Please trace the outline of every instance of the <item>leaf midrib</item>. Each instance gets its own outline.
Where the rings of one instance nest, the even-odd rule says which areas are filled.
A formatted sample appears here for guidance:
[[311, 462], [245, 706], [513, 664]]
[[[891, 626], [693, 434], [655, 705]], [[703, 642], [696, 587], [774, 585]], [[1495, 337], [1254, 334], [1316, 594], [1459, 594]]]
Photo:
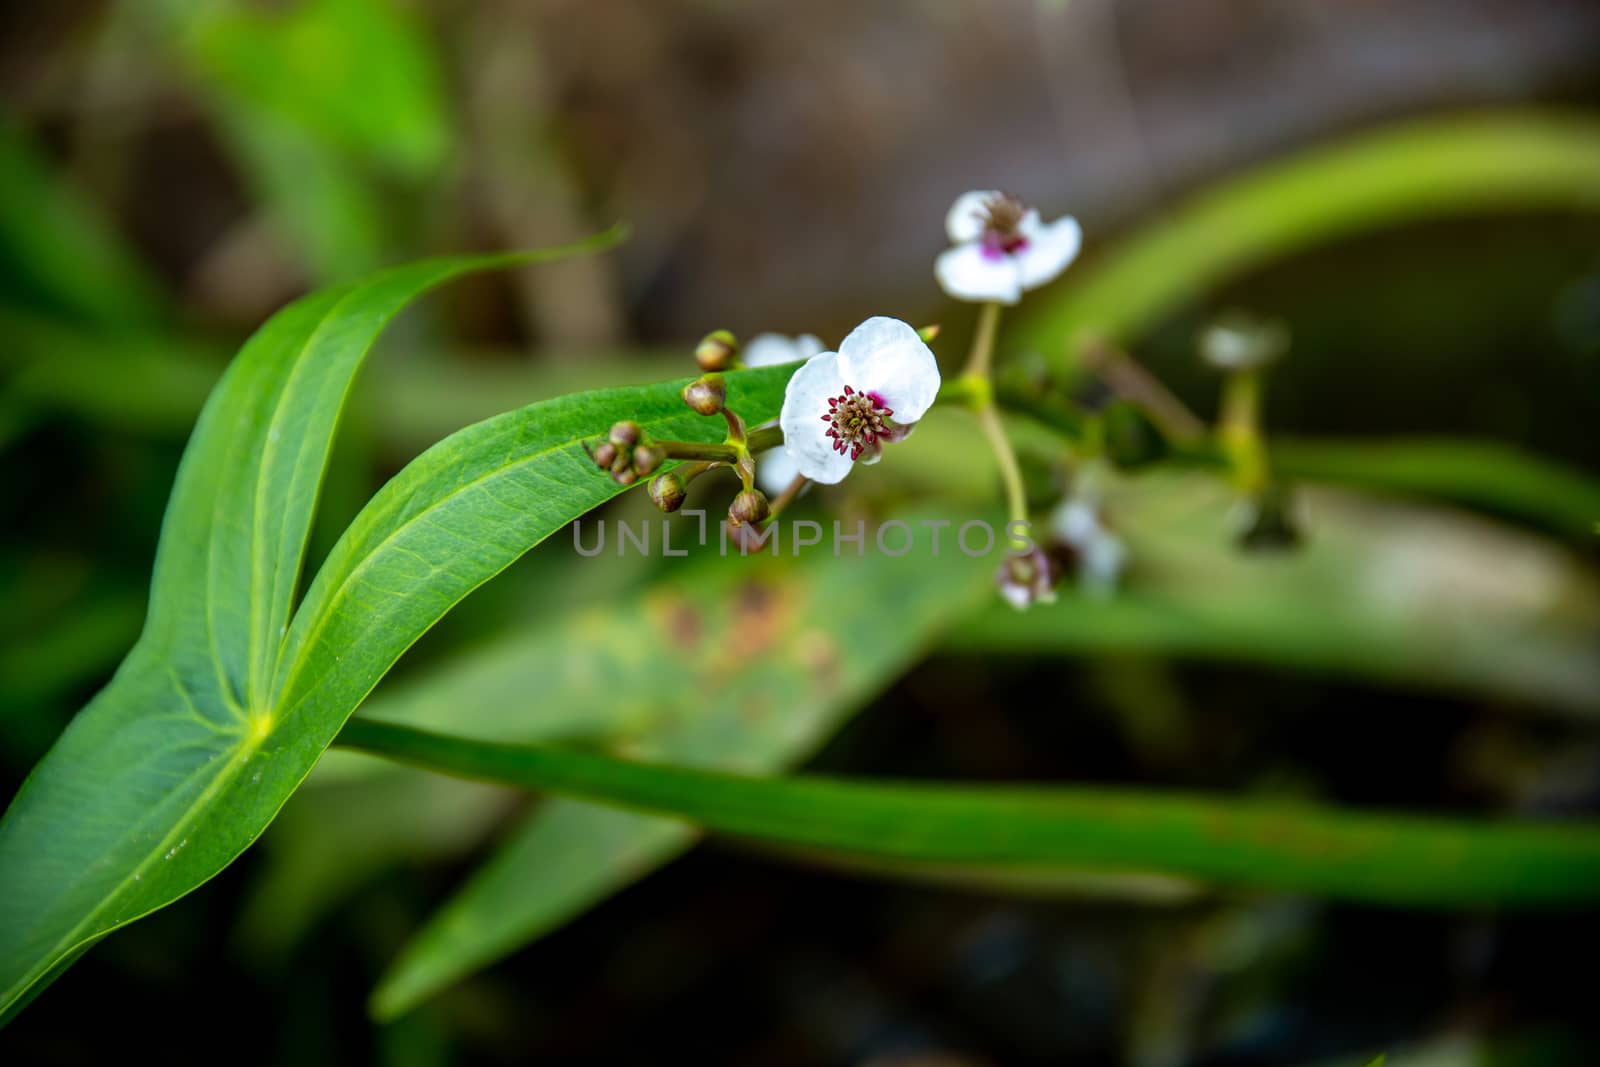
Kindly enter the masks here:
[[[332, 318], [355, 296], [367, 290], [369, 286], [351, 285], [323, 312], [293, 358], [289, 372], [276, 396], [271, 417], [268, 421], [262, 456], [257, 466], [255, 483], [255, 520], [252, 524], [252, 616], [251, 641], [250, 658], [246, 688], [247, 699], [252, 703], [262, 695], [262, 680], [276, 670], [281, 643], [275, 648], [271, 640], [272, 622], [270, 615], [278, 585], [264, 572], [264, 517], [267, 511], [264, 493], [271, 461], [279, 453], [279, 423], [287, 400], [309, 360], [309, 354], [322, 336]], [[304, 562], [307, 540], [302, 538], [290, 579], [291, 584], [297, 579]], [[325, 462], [319, 469], [309, 518], [314, 518], [317, 498], [327, 469]], [[281, 543], [289, 518], [289, 508], [283, 508], [280, 513], [279, 532]], [[258, 594], [261, 583], [267, 584], [272, 595], [263, 603]], [[353, 374], [348, 377], [342, 397], [347, 398], [356, 378]], [[371, 348], [370, 339], [362, 350], [363, 354]], [[213, 524], [213, 535], [220, 528]]]
[[[566, 439], [559, 444], [492, 468], [475, 478], [460, 484], [395, 527], [353, 566], [324, 600], [325, 606], [317, 613], [299, 644], [304, 653], [294, 658], [282, 683], [276, 686], [271, 703], [277, 716], [279, 701], [294, 688], [309, 659], [309, 654], [357, 578], [365, 572], [390, 544], [420, 521], [431, 516], [461, 494], [493, 480], [519, 467], [572, 447], [583, 439], [580, 435]], [[289, 721], [313, 690], [308, 690], [295, 700], [294, 704], [281, 710], [281, 721]], [[467, 588], [455, 604], [504, 570], [504, 565]], [[522, 551], [529, 551], [550, 535], [546, 534]], [[289, 634], [285, 635], [284, 646], [294, 634], [292, 625]], [[280, 646], [279, 661], [281, 667], [285, 649]], [[611, 496], [625, 490], [618, 488]]]
[[[84, 946], [165, 906], [169, 902], [163, 901], [85, 936], [85, 931], [126, 896], [131, 886], [136, 885], [157, 859], [172, 847], [172, 842], [180, 839], [179, 834], [189, 828], [196, 813], [219, 789], [260, 748], [259, 744], [250, 744], [246, 735], [240, 734], [240, 740], [227, 761], [173, 824], [173, 828], [133, 869], [133, 874], [122, 878], [115, 888], [108, 894], [40, 958], [43, 962], [30, 969], [23, 983], [3, 997], [6, 1004], [13, 1003], [25, 996], [32, 987], [54, 967], [56, 961]], [[140, 825], [136, 822], [121, 839], [128, 840]], [[225, 864], [198, 884], [202, 884], [226, 868]], [[208, 763], [198, 769], [204, 772]]]

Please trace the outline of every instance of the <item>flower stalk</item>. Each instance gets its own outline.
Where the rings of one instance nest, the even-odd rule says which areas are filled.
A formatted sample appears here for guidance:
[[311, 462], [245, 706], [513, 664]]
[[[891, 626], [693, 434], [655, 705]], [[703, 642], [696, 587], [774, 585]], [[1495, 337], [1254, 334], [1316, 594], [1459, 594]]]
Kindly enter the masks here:
[[1268, 488], [1269, 472], [1265, 444], [1260, 427], [1261, 375], [1257, 369], [1251, 368], [1231, 373], [1224, 382], [1218, 429], [1218, 441], [1231, 469], [1236, 487], [1244, 494], [1252, 498], [1259, 497]]
[[[998, 301], [987, 301], [982, 306], [965, 369], [953, 384], [953, 390], [973, 411], [994, 455], [1006, 498], [1009, 520], [1026, 523], [1028, 518], [1026, 494], [1020, 467], [1014, 450], [1005, 432], [994, 397], [992, 374], [994, 348], [1001, 308]], [[1013, 541], [1013, 548], [1026, 547], [1021, 540]]]

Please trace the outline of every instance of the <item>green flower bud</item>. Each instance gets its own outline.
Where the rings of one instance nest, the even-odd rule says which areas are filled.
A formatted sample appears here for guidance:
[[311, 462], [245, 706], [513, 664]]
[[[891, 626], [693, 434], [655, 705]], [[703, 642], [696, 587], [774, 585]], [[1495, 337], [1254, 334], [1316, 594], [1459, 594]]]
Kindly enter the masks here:
[[657, 476], [648, 484], [648, 493], [653, 503], [663, 512], [674, 512], [680, 509], [685, 501], [686, 489], [682, 479], [675, 473], [669, 472]]
[[661, 465], [665, 458], [665, 454], [660, 448], [649, 445], [642, 445], [633, 450], [633, 468], [638, 475], [647, 476], [655, 472]]
[[632, 468], [633, 460], [633, 450], [625, 448], [618, 448], [610, 466], [611, 473], [616, 474]]
[[613, 481], [618, 485], [627, 486], [631, 485], [637, 480], [638, 476], [632, 468], [628, 467], [620, 471], [614, 471], [611, 476]]
[[608, 441], [597, 446], [590, 454], [595, 463], [601, 468], [609, 470], [617, 457], [618, 451], [617, 447]]
[[692, 382], [683, 390], [682, 397], [686, 405], [699, 414], [707, 416], [718, 414], [723, 411], [726, 399], [726, 387], [720, 375], [708, 374]]
[[738, 342], [732, 333], [726, 330], [717, 330], [707, 335], [696, 348], [695, 359], [702, 370], [708, 372], [718, 372], [728, 369], [732, 364], [739, 350]]
[[758, 523], [764, 521], [770, 513], [769, 503], [765, 495], [758, 490], [748, 489], [740, 492], [734, 499], [729, 510], [729, 518], [735, 525]]
[[635, 421], [625, 420], [614, 424], [610, 431], [609, 437], [611, 442], [620, 448], [629, 448], [639, 443], [643, 436], [642, 428]]

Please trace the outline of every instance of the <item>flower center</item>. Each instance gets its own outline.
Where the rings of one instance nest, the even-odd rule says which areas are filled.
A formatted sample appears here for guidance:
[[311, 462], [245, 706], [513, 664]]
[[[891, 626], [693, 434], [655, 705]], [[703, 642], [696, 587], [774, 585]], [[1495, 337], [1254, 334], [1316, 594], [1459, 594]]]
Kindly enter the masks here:
[[990, 199], [984, 206], [983, 215], [985, 226], [980, 240], [983, 253], [990, 258], [1016, 254], [1026, 248], [1029, 242], [1020, 231], [1020, 226], [1027, 213], [1027, 207], [1015, 197], [1008, 195], [1001, 195]]
[[840, 453], [848, 452], [852, 460], [859, 459], [865, 450], [879, 448], [879, 441], [890, 436], [893, 427], [887, 418], [894, 413], [875, 393], [859, 392], [846, 384], [842, 395], [828, 399], [829, 410], [820, 417], [830, 425], [825, 435], [833, 439], [833, 448]]

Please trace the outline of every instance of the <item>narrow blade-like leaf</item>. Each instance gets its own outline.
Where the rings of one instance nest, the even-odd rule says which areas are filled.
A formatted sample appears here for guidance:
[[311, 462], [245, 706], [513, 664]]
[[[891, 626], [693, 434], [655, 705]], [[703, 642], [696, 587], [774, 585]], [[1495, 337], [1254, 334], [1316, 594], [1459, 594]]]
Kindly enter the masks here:
[[[677, 763], [773, 774], [806, 758], [853, 711], [913, 664], [936, 634], [992, 596], [993, 559], [968, 557], [955, 548], [948, 533], [939, 553], [925, 537], [905, 555], [865, 558], [814, 547], [798, 558], [724, 561], [696, 568], [597, 619], [573, 620], [562, 633], [506, 644], [505, 674], [520, 673], [524, 694], [548, 679], [552, 698], [577, 708], [605, 701], [612, 719], [628, 713], [646, 730], [628, 741], [628, 752]], [[373, 995], [377, 1013], [390, 1017], [560, 924], [687, 847], [694, 836], [677, 824], [559, 799], [534, 811], [484, 867], [417, 933]], [[436, 689], [428, 704], [414, 704], [405, 718], [410, 724], [476, 732], [514, 740], [537, 740], [543, 724], [539, 703], [520, 698], [471, 711]], [[547, 668], [555, 648], [574, 670]], [[597, 724], [608, 717], [600, 708], [588, 709]]]
[[[686, 437], [709, 431], [677, 401], [675, 384], [549, 401], [473, 427], [433, 448], [380, 493], [336, 548], [291, 627], [290, 607], [317, 490], [339, 411], [360, 360], [383, 325], [418, 293], [459, 273], [597, 247], [602, 241], [533, 256], [435, 261], [406, 267], [291, 305], [251, 339], [208, 403], [182, 463], [163, 529], [145, 632], [108, 687], [75, 719], [21, 789], [0, 825], [0, 1010], [9, 1011], [88, 942], [188, 892], [223, 868], [261, 832], [383, 670], [454, 603], [548, 534], [620, 490], [581, 462], [581, 443], [624, 415], [649, 419]], [[730, 390], [757, 419], [776, 413], [787, 369], [738, 375]]]
[[1106, 788], [858, 782], [817, 776], [764, 778], [638, 762], [553, 748], [481, 742], [380, 723], [349, 723], [339, 744], [449, 774], [579, 797], [623, 808], [669, 815], [710, 830], [805, 849], [913, 863], [980, 864], [1023, 872], [1084, 869], [1189, 876], [1235, 888], [1303, 892], [1341, 899], [1410, 906], [1577, 906], [1600, 900], [1600, 828], [1592, 824], [1523, 824], [1346, 811], [1273, 802]]

